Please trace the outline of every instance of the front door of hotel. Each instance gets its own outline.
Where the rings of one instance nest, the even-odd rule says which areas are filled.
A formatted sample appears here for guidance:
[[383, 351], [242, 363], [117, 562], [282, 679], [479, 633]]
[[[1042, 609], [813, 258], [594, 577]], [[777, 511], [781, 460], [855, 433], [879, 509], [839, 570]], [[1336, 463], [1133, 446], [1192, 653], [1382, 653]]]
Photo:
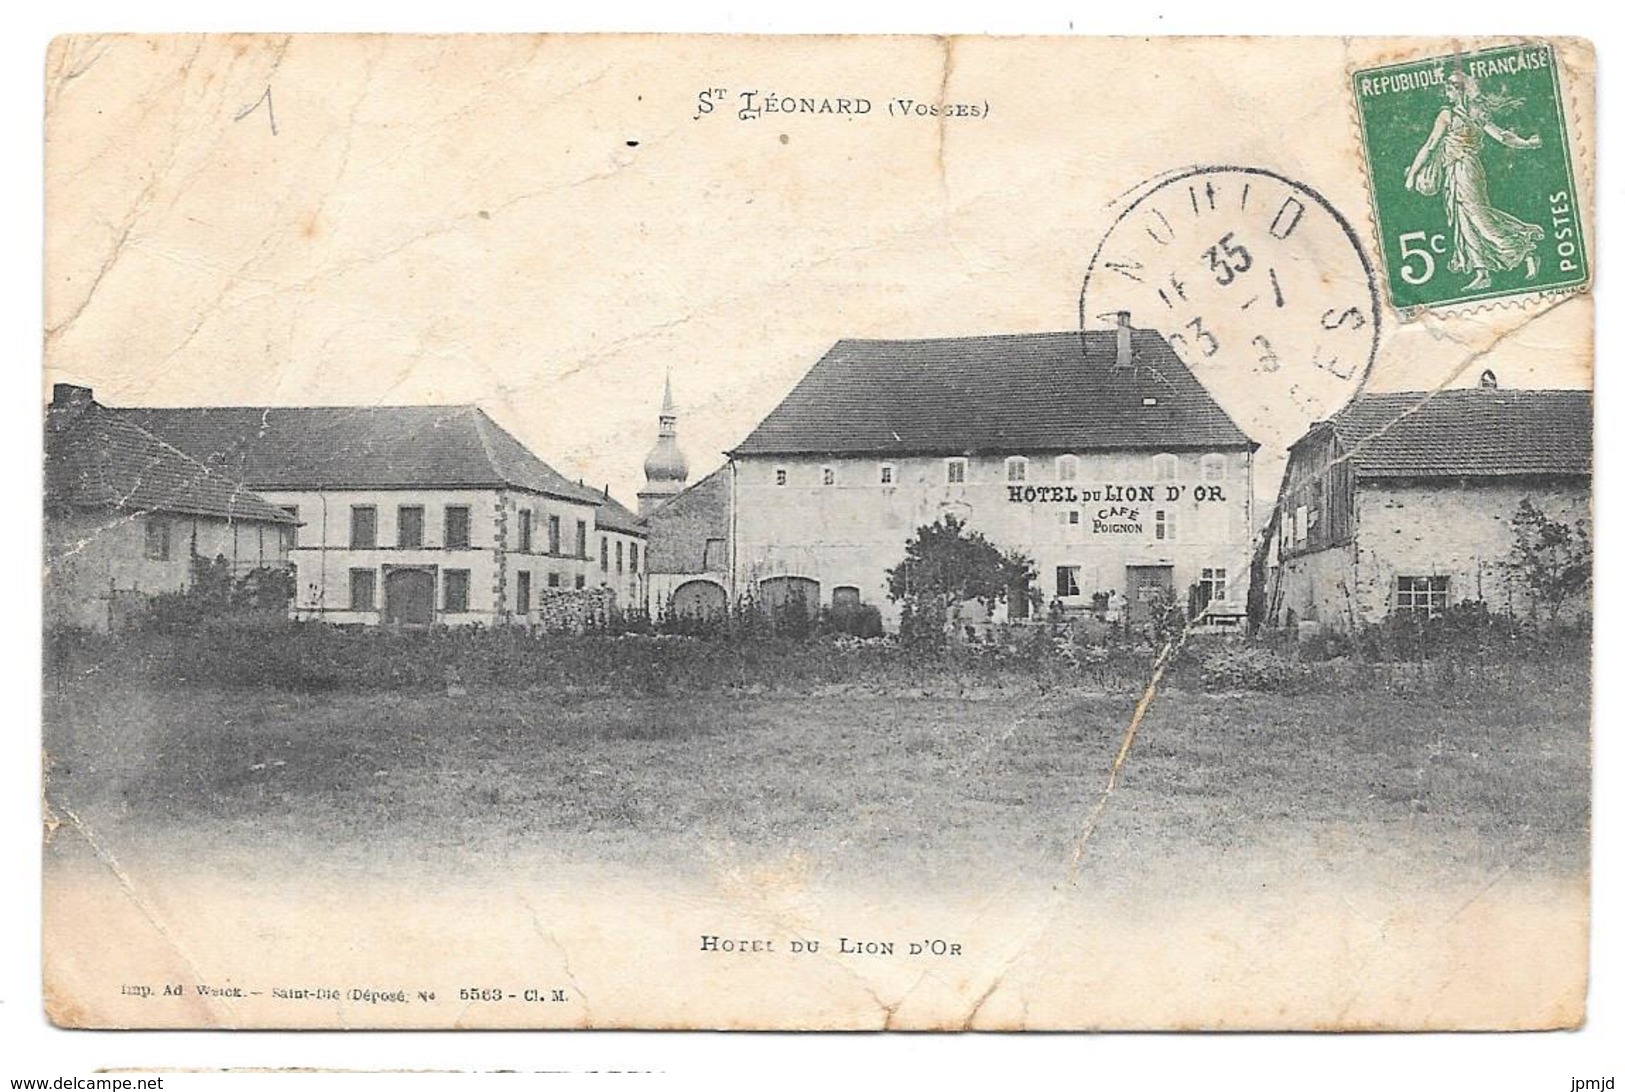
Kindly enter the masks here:
[[429, 625], [433, 620], [434, 592], [434, 574], [427, 569], [406, 568], [387, 571], [385, 578], [385, 621], [389, 623], [411, 625]]
[[1130, 628], [1148, 624], [1159, 605], [1164, 608], [1173, 600], [1173, 567], [1168, 565], [1156, 565], [1138, 566], [1127, 566], [1127, 594], [1125, 598], [1126, 615], [1125, 622]]

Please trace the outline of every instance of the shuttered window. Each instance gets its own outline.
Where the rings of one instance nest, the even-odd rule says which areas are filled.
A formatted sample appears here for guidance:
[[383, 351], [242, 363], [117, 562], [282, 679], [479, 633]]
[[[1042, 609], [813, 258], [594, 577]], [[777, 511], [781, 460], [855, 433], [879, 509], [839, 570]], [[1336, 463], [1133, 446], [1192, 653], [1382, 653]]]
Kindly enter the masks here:
[[467, 549], [470, 544], [470, 509], [465, 506], [447, 506], [444, 515], [444, 544], [446, 549]]
[[145, 524], [145, 555], [148, 560], [168, 560], [170, 555], [170, 525], [168, 520], [156, 515], [148, 515]]
[[468, 612], [470, 575], [469, 570], [447, 569], [443, 575], [444, 597], [444, 612], [449, 613], [463, 613]]
[[352, 506], [351, 511], [351, 523], [350, 544], [352, 549], [374, 549], [377, 545], [377, 512], [374, 506]]
[[350, 569], [350, 607], [352, 611], [372, 611], [376, 609], [376, 572], [371, 569]]
[[421, 548], [423, 544], [424, 510], [421, 506], [402, 506], [398, 508], [397, 521], [397, 545], [401, 548]]

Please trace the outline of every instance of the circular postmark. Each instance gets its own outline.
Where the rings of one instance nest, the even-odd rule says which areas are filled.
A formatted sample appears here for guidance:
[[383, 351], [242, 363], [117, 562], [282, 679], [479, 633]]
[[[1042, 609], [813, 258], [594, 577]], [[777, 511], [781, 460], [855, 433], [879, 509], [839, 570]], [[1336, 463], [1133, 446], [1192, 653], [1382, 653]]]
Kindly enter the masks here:
[[1260, 444], [1281, 450], [1301, 437], [1311, 423], [1335, 412], [1362, 387], [1375, 356], [1381, 330], [1381, 307], [1372, 265], [1348, 220], [1314, 189], [1267, 169], [1240, 165], [1190, 168], [1144, 184], [1107, 231], [1090, 262], [1080, 297], [1080, 324], [1085, 328], [1109, 325], [1127, 311], [1134, 326], [1157, 329], [1240, 428]]

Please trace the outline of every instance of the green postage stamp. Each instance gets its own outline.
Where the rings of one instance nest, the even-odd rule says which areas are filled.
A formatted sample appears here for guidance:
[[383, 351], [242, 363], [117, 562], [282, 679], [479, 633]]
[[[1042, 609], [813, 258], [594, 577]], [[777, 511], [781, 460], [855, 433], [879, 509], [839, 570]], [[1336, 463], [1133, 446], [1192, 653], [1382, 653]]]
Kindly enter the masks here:
[[1590, 269], [1579, 213], [1579, 200], [1555, 58], [1551, 46], [1537, 42], [1431, 58], [1353, 72], [1353, 82], [1382, 261], [1393, 305], [1403, 316], [1423, 309], [1523, 295], [1577, 290], [1588, 281]]

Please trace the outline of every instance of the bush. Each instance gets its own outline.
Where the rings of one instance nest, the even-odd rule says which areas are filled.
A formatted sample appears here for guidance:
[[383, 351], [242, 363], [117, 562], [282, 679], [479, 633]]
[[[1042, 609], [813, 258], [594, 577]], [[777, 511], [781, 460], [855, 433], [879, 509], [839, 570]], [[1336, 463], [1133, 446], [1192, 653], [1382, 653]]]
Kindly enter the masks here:
[[1200, 678], [1203, 689], [1214, 691], [1242, 690], [1272, 692], [1296, 692], [1306, 688], [1314, 673], [1310, 667], [1270, 648], [1257, 645], [1236, 645], [1208, 650], [1201, 658]]
[[819, 628], [821, 632], [841, 634], [862, 638], [877, 638], [884, 635], [884, 625], [880, 610], [872, 604], [859, 604], [854, 606], [828, 607], [820, 611]]
[[907, 647], [919, 653], [930, 654], [940, 654], [947, 646], [947, 611], [944, 603], [935, 597], [917, 600], [903, 599], [901, 607], [899, 630], [899, 639]]
[[264, 567], [254, 569], [233, 581], [230, 565], [222, 555], [212, 560], [199, 557], [192, 558], [190, 583], [183, 591], [155, 595], [149, 601], [143, 621], [144, 626], [163, 632], [180, 632], [193, 629], [211, 619], [257, 612], [286, 612], [294, 597], [294, 577], [291, 569]]
[[1434, 617], [1412, 612], [1393, 611], [1380, 622], [1365, 627], [1354, 636], [1351, 650], [1355, 655], [1378, 662], [1420, 662], [1454, 655], [1495, 656], [1519, 655], [1522, 649], [1533, 644], [1536, 636], [1532, 628], [1505, 614], [1494, 613], [1481, 601], [1466, 601], [1450, 607]]

